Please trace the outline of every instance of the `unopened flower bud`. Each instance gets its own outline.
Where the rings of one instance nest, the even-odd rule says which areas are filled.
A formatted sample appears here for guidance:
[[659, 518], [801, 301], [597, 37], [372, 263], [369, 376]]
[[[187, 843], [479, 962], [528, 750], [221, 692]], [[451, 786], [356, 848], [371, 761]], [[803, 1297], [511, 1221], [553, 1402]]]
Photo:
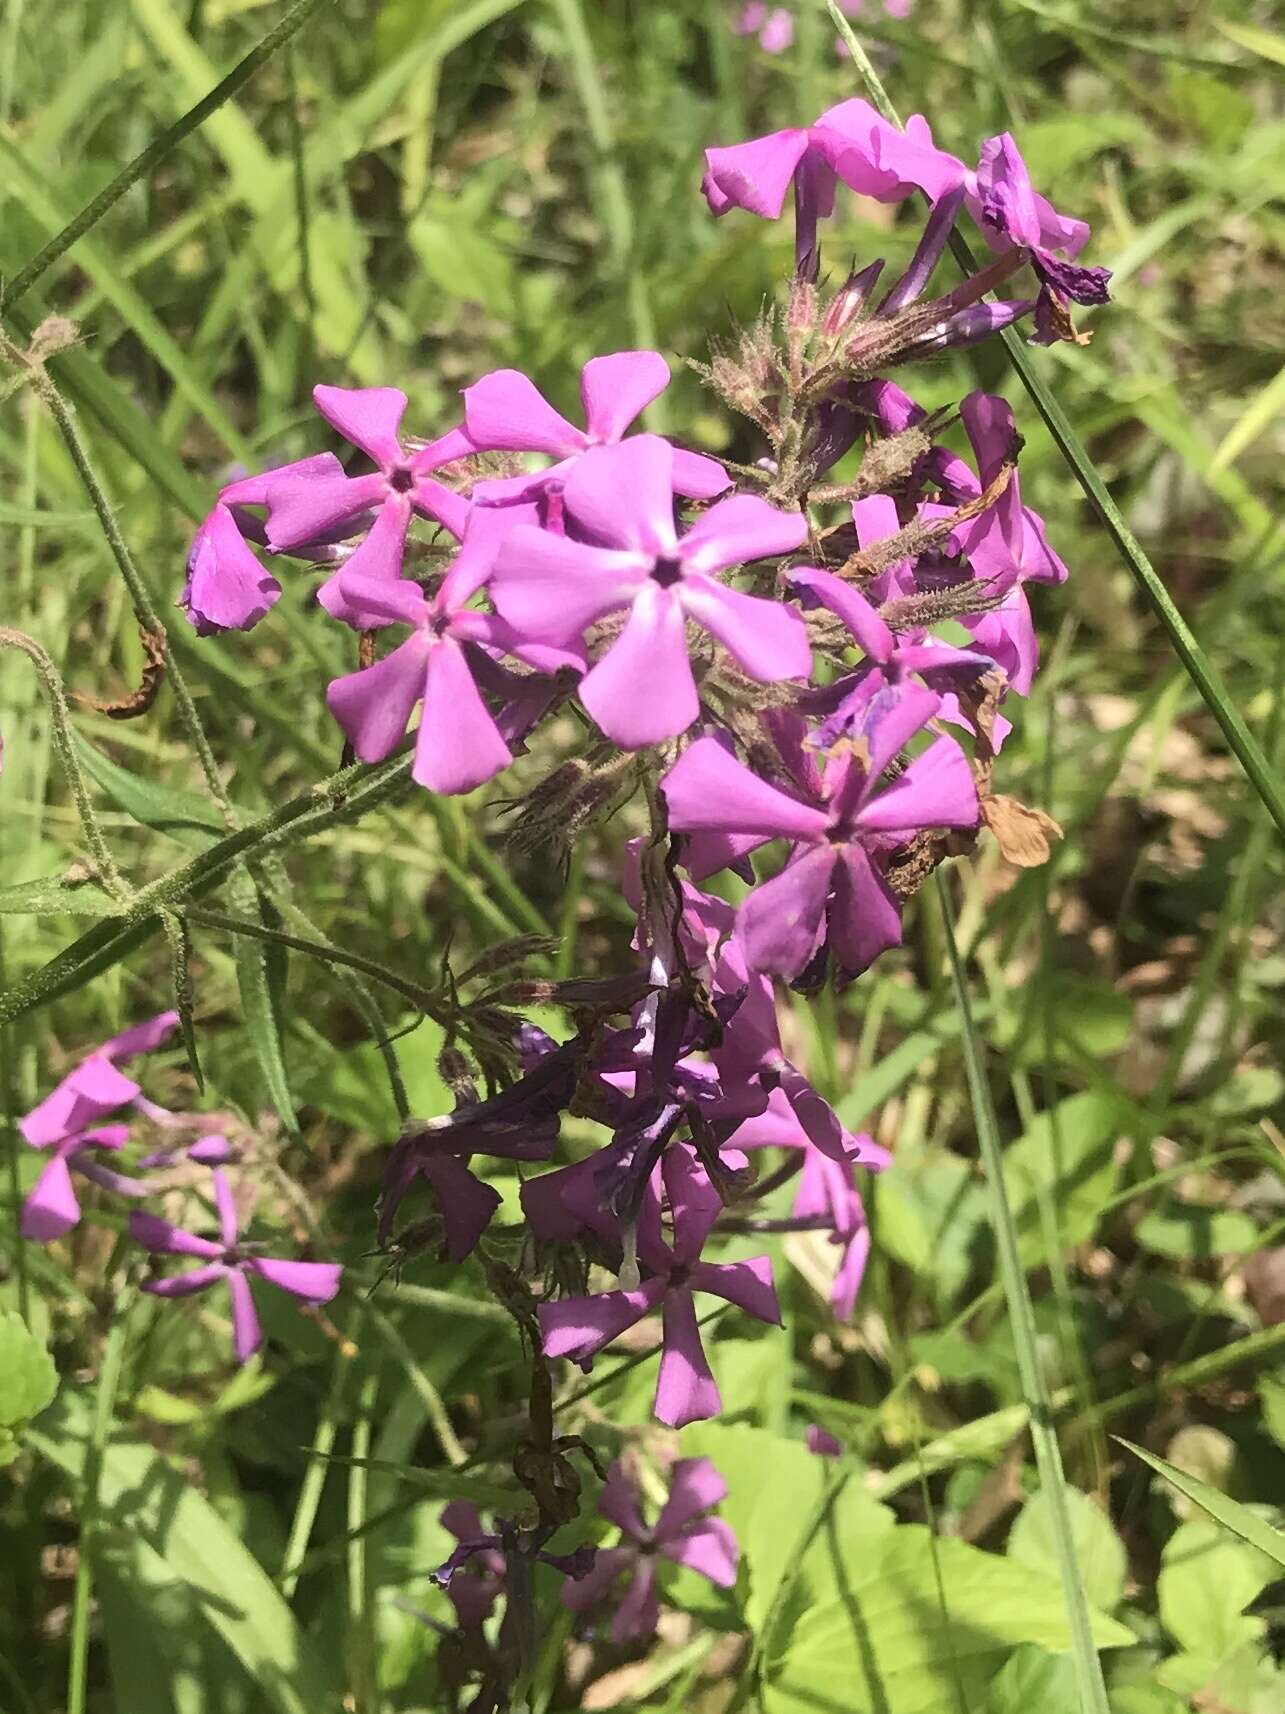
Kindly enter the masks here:
[[853, 272], [827, 307], [821, 326], [822, 334], [829, 338], [838, 338], [860, 315], [867, 299], [884, 267], [884, 259], [878, 259], [859, 271]]

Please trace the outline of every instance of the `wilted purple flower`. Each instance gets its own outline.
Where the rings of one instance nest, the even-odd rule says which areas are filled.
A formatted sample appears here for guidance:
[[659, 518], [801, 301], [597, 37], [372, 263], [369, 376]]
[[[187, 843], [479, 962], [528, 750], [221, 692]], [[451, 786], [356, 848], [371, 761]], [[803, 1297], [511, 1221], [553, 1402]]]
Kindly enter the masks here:
[[331, 1301], [340, 1288], [342, 1268], [339, 1264], [275, 1259], [258, 1255], [239, 1241], [237, 1214], [231, 1188], [221, 1168], [213, 1169], [212, 1180], [220, 1233], [218, 1241], [192, 1234], [155, 1215], [137, 1211], [129, 1216], [130, 1237], [154, 1254], [196, 1257], [205, 1264], [172, 1276], [145, 1281], [142, 1289], [162, 1297], [180, 1297], [203, 1291], [222, 1279], [226, 1281], [231, 1300], [234, 1350], [238, 1362], [245, 1362], [262, 1345], [263, 1335], [250, 1288], [249, 1278], [256, 1275], [305, 1302], [317, 1305]]
[[566, 480], [565, 508], [598, 545], [523, 526], [507, 534], [499, 550], [491, 591], [497, 609], [523, 637], [559, 643], [610, 613], [627, 608], [626, 626], [578, 687], [580, 699], [603, 731], [623, 748], [636, 749], [680, 734], [698, 717], [699, 701], [687, 649], [685, 622], [691, 618], [721, 641], [750, 677], [762, 683], [809, 675], [812, 655], [799, 615], [774, 601], [743, 594], [718, 581], [715, 573], [800, 547], [807, 535], [803, 514], [782, 512], [755, 496], [739, 495], [714, 505], [680, 538], [673, 523], [673, 449], [661, 438], [643, 434], [616, 446], [589, 449]]
[[[525, 374], [513, 369], [496, 370], [464, 390], [465, 432], [475, 449], [541, 452], [560, 461], [544, 471], [519, 479], [515, 485], [524, 496], [564, 481], [577, 458], [591, 447], [618, 444], [639, 414], [666, 388], [670, 379], [669, 365], [662, 355], [652, 350], [617, 352], [588, 360], [581, 372], [581, 395], [587, 427], [582, 431], [553, 408]], [[714, 458], [673, 448], [673, 491], [693, 499], [709, 499], [729, 487], [728, 474]]]
[[830, 757], [822, 777], [799, 739], [790, 758], [803, 796], [798, 799], [755, 775], [713, 738], [700, 738], [686, 750], [662, 782], [672, 830], [736, 835], [745, 850], [782, 836], [795, 846], [784, 871], [756, 888], [740, 907], [737, 926], [751, 968], [795, 977], [807, 964], [824, 939], [845, 973], [858, 974], [881, 952], [901, 941], [900, 907], [875, 860], [880, 850], [925, 828], [974, 827], [979, 815], [976, 792], [966, 758], [952, 739], [938, 738], [894, 783], [880, 790], [880, 775], [937, 708], [939, 699], [927, 690], [908, 685], [867, 736], [868, 759], [864, 762], [851, 750]]
[[[740, 1548], [729, 1525], [706, 1514], [727, 1496], [727, 1483], [708, 1458], [679, 1459], [673, 1467], [669, 1495], [654, 1525], [646, 1525], [638, 1492], [620, 1460], [613, 1462], [598, 1501], [598, 1510], [622, 1531], [620, 1545], [598, 1550], [593, 1569], [577, 1582], [564, 1584], [561, 1596], [564, 1606], [579, 1613], [619, 1596], [610, 1631], [612, 1642], [622, 1644], [651, 1637], [657, 1628], [656, 1564], [658, 1556], [691, 1569], [719, 1587], [731, 1588], [736, 1580]], [[622, 1593], [616, 1588], [622, 1578], [629, 1579]]]
[[[458, 428], [414, 452], [406, 450], [399, 439], [400, 424], [409, 400], [396, 388], [347, 389], [321, 385], [314, 388], [313, 399], [324, 418], [379, 468], [369, 474], [350, 478], [336, 459], [305, 472], [300, 467], [269, 475], [263, 482], [267, 540], [272, 552], [288, 552], [373, 517], [364, 541], [344, 563], [354, 577], [390, 582], [399, 579], [411, 517], [418, 515], [443, 523], [460, 539], [464, 534], [469, 502], [431, 477], [431, 472], [473, 454], [475, 448]], [[318, 599], [331, 615], [360, 628], [362, 614], [346, 603], [337, 573], [318, 590]]]
[[[967, 181], [969, 208], [994, 248], [1003, 248], [1006, 243], [1026, 248], [1036, 275], [1058, 302], [1069, 298], [1083, 304], [1100, 304], [1109, 301], [1110, 269], [1077, 265], [1073, 261], [1087, 242], [1091, 230], [1086, 222], [1060, 214], [1046, 199], [1034, 191], [1025, 161], [1009, 132], [985, 140], [976, 172]], [[1049, 344], [1058, 336], [1045, 329], [1040, 340]], [[1062, 250], [1070, 261], [1055, 254]]]
[[665, 1244], [657, 1228], [644, 1218], [639, 1224], [638, 1251], [653, 1275], [638, 1288], [541, 1304], [538, 1310], [545, 1354], [587, 1364], [593, 1356], [650, 1311], [663, 1310], [663, 1348], [655, 1400], [656, 1417], [674, 1428], [715, 1415], [721, 1407], [720, 1395], [702, 1346], [693, 1295], [698, 1290], [721, 1297], [762, 1320], [779, 1325], [780, 1313], [767, 1256], [723, 1264], [704, 1263], [699, 1256], [723, 1204], [690, 1148], [671, 1145], [660, 1164], [673, 1222], [673, 1247]]
[[841, 1457], [843, 1452], [842, 1443], [834, 1436], [816, 1424], [810, 1424], [807, 1429], [806, 1442], [808, 1450], [814, 1454], [825, 1457]]
[[902, 132], [887, 122], [865, 101], [855, 97], [825, 111], [811, 127], [784, 130], [740, 144], [705, 150], [707, 170], [701, 187], [713, 214], [719, 217], [735, 205], [770, 220], [780, 216], [787, 188], [794, 184], [796, 215], [796, 256], [802, 265], [815, 256], [817, 219], [832, 213], [836, 181], [841, 180], [856, 192], [883, 202], [901, 201], [919, 187], [934, 201], [966, 180], [964, 164], [935, 145], [927, 120], [914, 114]]

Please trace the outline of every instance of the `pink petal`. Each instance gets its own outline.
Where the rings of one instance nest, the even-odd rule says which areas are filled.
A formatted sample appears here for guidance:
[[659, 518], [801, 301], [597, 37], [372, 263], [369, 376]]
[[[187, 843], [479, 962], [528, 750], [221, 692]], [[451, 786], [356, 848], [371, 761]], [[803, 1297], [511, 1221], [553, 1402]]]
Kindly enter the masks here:
[[446, 1254], [451, 1261], [460, 1262], [470, 1254], [485, 1231], [501, 1202], [500, 1194], [470, 1171], [462, 1161], [445, 1153], [428, 1158], [424, 1170], [433, 1188], [446, 1227]]
[[679, 549], [685, 572], [709, 574], [795, 550], [807, 540], [807, 520], [801, 512], [785, 512], [754, 495], [737, 495], [711, 506], [683, 536]]
[[912, 831], [925, 828], [948, 827], [976, 827], [979, 813], [976, 790], [966, 757], [955, 740], [942, 737], [911, 763], [904, 775], [863, 808], [856, 819], [859, 826], [870, 831]]
[[671, 831], [706, 831], [751, 835], [763, 841], [779, 837], [801, 840], [823, 839], [830, 823], [824, 810], [801, 803], [763, 780], [731, 755], [716, 738], [704, 737], [691, 744], [661, 781], [668, 808]]
[[131, 1102], [139, 1093], [139, 1086], [116, 1069], [113, 1063], [100, 1052], [89, 1057], [74, 1068], [50, 1094], [19, 1122], [19, 1130], [26, 1141], [34, 1147], [45, 1147], [79, 1131], [118, 1108]]
[[622, 633], [580, 683], [579, 700], [605, 734], [625, 749], [638, 749], [680, 735], [699, 715], [699, 701], [688, 655], [683, 610], [673, 593], [650, 581], [640, 589]]
[[371, 629], [387, 621], [382, 617], [378, 605], [366, 610], [354, 599], [351, 591], [374, 585], [395, 585], [401, 577], [410, 513], [409, 504], [403, 495], [390, 495], [381, 506], [366, 538], [338, 572], [327, 578], [317, 591], [317, 601], [334, 618], [359, 630]]
[[560, 457], [582, 451], [587, 443], [585, 435], [552, 407], [525, 374], [513, 369], [502, 369], [489, 373], [463, 392], [466, 434], [478, 450], [540, 451]]
[[647, 1531], [639, 1505], [637, 1491], [628, 1477], [621, 1461], [617, 1458], [609, 1468], [607, 1480], [598, 1498], [598, 1511], [628, 1535], [641, 1539]]
[[263, 1344], [263, 1335], [248, 1279], [240, 1269], [231, 1269], [227, 1275], [227, 1284], [231, 1301], [234, 1352], [238, 1363], [245, 1363]]
[[612, 1622], [611, 1638], [618, 1645], [639, 1641], [655, 1634], [659, 1618], [658, 1602], [655, 1590], [655, 1563], [644, 1557], [637, 1560], [634, 1575], [620, 1601]]
[[752, 968], [794, 978], [803, 968], [816, 950], [836, 859], [834, 849], [823, 844], [792, 859], [776, 877], [756, 887], [739, 908], [737, 930]]
[[355, 555], [330, 582], [339, 584], [340, 604], [360, 613], [362, 629], [391, 624], [423, 626], [434, 610], [418, 585], [408, 579], [371, 576], [352, 569], [359, 555]]
[[659, 1543], [658, 1551], [666, 1557], [695, 1571], [720, 1587], [729, 1588], [735, 1586], [739, 1557], [738, 1543], [730, 1526], [720, 1519], [703, 1519], [677, 1538]]
[[788, 129], [728, 147], [706, 149], [705, 156], [707, 169], [701, 186], [714, 216], [719, 216], [735, 205], [770, 220], [778, 219], [795, 171], [809, 146], [809, 133], [804, 129]]
[[857, 843], [845, 847], [834, 877], [834, 894], [829, 913], [830, 943], [835, 956], [845, 972], [852, 976], [865, 970], [886, 950], [901, 943], [902, 926], [899, 902], [863, 848]]
[[691, 499], [708, 500], [726, 491], [732, 481], [725, 468], [715, 458], [674, 446], [672, 480], [675, 493]]
[[640, 350], [616, 353], [588, 360], [581, 373], [581, 393], [589, 441], [600, 444], [617, 443], [639, 415], [669, 385], [670, 368], [663, 356], [653, 351]]
[[979, 647], [986, 652], [1007, 675], [1011, 688], [1021, 696], [1029, 693], [1038, 661], [1039, 651], [1028, 601], [1020, 586], [1014, 586], [998, 608], [962, 621]]
[[79, 1145], [118, 1151], [128, 1143], [130, 1132], [129, 1126], [125, 1124], [113, 1124], [99, 1127], [85, 1131], [79, 1138]]
[[350, 389], [317, 384], [312, 393], [318, 410], [344, 438], [364, 452], [378, 465], [388, 469], [404, 461], [399, 438], [400, 424], [408, 403], [407, 395], [398, 389], [382, 387]]
[[745, 594], [700, 576], [687, 576], [679, 587], [683, 608], [730, 651], [750, 678], [764, 684], [786, 679], [811, 677], [812, 654], [805, 624], [795, 610], [774, 601]]
[[845, 1245], [844, 1256], [831, 1289], [830, 1302], [837, 1319], [845, 1322], [851, 1319], [868, 1260], [871, 1246], [871, 1235], [868, 1227], [862, 1227]]
[[68, 1157], [69, 1164], [85, 1178], [116, 1195], [138, 1198], [151, 1194], [151, 1188], [137, 1180], [114, 1171], [100, 1164], [87, 1152], [78, 1152]]
[[416, 451], [409, 460], [410, 469], [418, 475], [427, 474], [444, 466], [475, 455], [478, 449], [463, 427], [456, 427]]
[[215, 1168], [212, 1173], [212, 1181], [215, 1205], [219, 1221], [221, 1241], [226, 1248], [230, 1248], [237, 1243], [239, 1221], [230, 1183], [221, 1169]]
[[115, 1065], [139, 1055], [155, 1051], [169, 1040], [179, 1023], [179, 1013], [171, 1008], [111, 1038], [97, 1051]]
[[567, 1357], [579, 1363], [587, 1360], [656, 1307], [664, 1295], [667, 1282], [662, 1276], [633, 1291], [616, 1290], [589, 1297], [571, 1298], [554, 1303], [541, 1303], [537, 1310], [544, 1354], [549, 1357]]
[[187, 577], [180, 602], [188, 618], [201, 635], [232, 629], [249, 630], [263, 618], [281, 595], [281, 585], [260, 563], [243, 538], [229, 509], [220, 503], [202, 523], [188, 560]]
[[459, 542], [463, 539], [472, 510], [470, 502], [465, 496], [441, 483], [421, 474], [416, 480], [410, 496], [419, 514], [441, 525]]
[[233, 1277], [233, 1272], [224, 1262], [208, 1266], [190, 1269], [176, 1275], [144, 1281], [142, 1289], [154, 1295], [166, 1298], [183, 1297], [201, 1292], [222, 1279]]
[[429, 655], [433, 652], [433, 642], [426, 633], [416, 633], [389, 655], [370, 667], [332, 681], [325, 694], [328, 707], [354, 747], [355, 755], [364, 762], [375, 762], [386, 758], [403, 738], [415, 705], [424, 693]]
[[671, 1470], [669, 1494], [655, 1526], [654, 1539], [659, 1547], [685, 1530], [705, 1512], [718, 1505], [727, 1497], [728, 1484], [709, 1457], [679, 1459]]
[[143, 1212], [134, 1212], [129, 1216], [128, 1229], [131, 1238], [152, 1253], [185, 1255], [208, 1259], [223, 1258], [224, 1245], [188, 1232], [155, 1215]]
[[503, 539], [496, 554], [491, 594], [498, 613], [525, 637], [562, 643], [607, 613], [631, 602], [650, 571], [650, 562], [640, 555], [589, 546], [545, 530], [520, 525]]
[[717, 1415], [721, 1408], [721, 1397], [704, 1352], [692, 1294], [687, 1289], [674, 1289], [665, 1296], [663, 1316], [664, 1340], [654, 1404], [655, 1414], [660, 1421], [675, 1428]]
[[568, 1610], [579, 1613], [590, 1610], [611, 1595], [618, 1577], [626, 1568], [636, 1563], [636, 1550], [624, 1547], [606, 1549], [600, 1548], [596, 1551], [593, 1567], [584, 1577], [578, 1579], [566, 1578], [560, 1591], [560, 1600]]
[[440, 637], [429, 649], [423, 711], [417, 741], [413, 778], [429, 790], [448, 795], [470, 792], [502, 770], [511, 760], [510, 752], [477, 688], [459, 644], [451, 637]]
[[269, 485], [280, 478], [295, 476], [307, 479], [323, 477], [330, 478], [344, 476], [343, 467], [332, 452], [324, 452], [250, 476], [237, 479], [223, 487], [219, 492], [218, 499], [226, 505], [265, 505]]
[[541, 509], [533, 502], [525, 503], [489, 504], [479, 503], [477, 486], [474, 491], [460, 551], [444, 581], [440, 599], [448, 612], [464, 604], [489, 579], [502, 543], [519, 526], [538, 527]]
[[914, 682], [897, 686], [888, 696], [875, 698], [862, 729], [868, 748], [867, 780], [872, 783], [877, 781], [892, 761], [939, 710], [941, 699], [936, 693]]
[[675, 1265], [688, 1265], [696, 1262], [718, 1216], [723, 1210], [722, 1200], [691, 1148], [675, 1146], [667, 1150], [663, 1159], [662, 1172], [673, 1221], [673, 1261]]
[[267, 484], [264, 504], [267, 508], [266, 532], [270, 549], [275, 552], [287, 552], [330, 535], [341, 526], [382, 503], [389, 488], [383, 473], [374, 473], [356, 478], [344, 476], [277, 476]]
[[881, 664], [887, 664], [896, 649], [896, 638], [873, 606], [859, 590], [827, 571], [808, 568], [791, 574], [790, 580], [793, 585], [811, 590], [822, 603], [839, 618], [867, 655]]
[[727, 1147], [742, 1150], [763, 1147], [796, 1148], [807, 1146], [808, 1137], [781, 1087], [770, 1091], [767, 1109], [762, 1113], [743, 1121], [728, 1139]]
[[674, 556], [677, 547], [673, 516], [673, 448], [659, 436], [644, 433], [614, 446], [593, 446], [572, 466], [564, 487], [565, 508], [587, 532], [606, 545], [656, 556]]
[[283, 1260], [263, 1257], [248, 1259], [245, 1265], [251, 1271], [290, 1294], [314, 1304], [322, 1304], [331, 1301], [339, 1290], [343, 1271], [341, 1265], [321, 1262]]
[[21, 1236], [38, 1243], [47, 1243], [63, 1235], [78, 1223], [81, 1213], [66, 1159], [61, 1155], [56, 1155], [47, 1162], [23, 1205], [20, 1224]]
[[761, 1256], [731, 1263], [717, 1264], [699, 1262], [690, 1269], [688, 1280], [690, 1290], [707, 1292], [719, 1296], [760, 1320], [777, 1325], [781, 1325], [781, 1316], [769, 1258]]

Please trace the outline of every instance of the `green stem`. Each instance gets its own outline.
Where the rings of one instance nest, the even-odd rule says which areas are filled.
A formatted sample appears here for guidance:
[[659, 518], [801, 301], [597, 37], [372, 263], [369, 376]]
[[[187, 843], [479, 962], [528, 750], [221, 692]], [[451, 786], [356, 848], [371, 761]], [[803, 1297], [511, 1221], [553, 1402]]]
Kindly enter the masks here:
[[[11, 1024], [0, 1024], [0, 1117], [3, 1121], [7, 1162], [7, 1175], [13, 1227], [13, 1257], [19, 1313], [25, 1324], [30, 1325], [30, 1298], [27, 1263], [27, 1245], [21, 1231], [22, 1198], [19, 1160], [20, 1144], [16, 1121], [18, 1101], [14, 1073], [14, 1034]], [[5, 952], [4, 925], [0, 922], [0, 988], [5, 981]]]
[[69, 710], [61, 675], [47, 651], [26, 633], [7, 627], [0, 627], [0, 648], [11, 648], [25, 654], [36, 668], [49, 708], [51, 737], [76, 806], [85, 840], [101, 885], [117, 903], [128, 908], [135, 895], [121, 875], [99, 826], [87, 785], [74, 750]]
[[962, 1043], [982, 1162], [988, 1186], [1001, 1275], [1011, 1321], [1023, 1395], [1030, 1414], [1030, 1429], [1041, 1485], [1048, 1499], [1055, 1547], [1069, 1619], [1082, 1707], [1086, 1714], [1109, 1714], [1105, 1685], [1093, 1637], [1091, 1618], [1077, 1563], [1074, 1535], [1058, 1438], [1052, 1423], [1051, 1403], [1038, 1355], [1038, 1340], [1032, 1302], [1020, 1252], [1017, 1230], [1005, 1182], [1003, 1154], [980, 1042], [972, 1016], [969, 989], [955, 937], [953, 912], [940, 870], [935, 877], [955, 995], [963, 1024]]
[[6, 313], [29, 289], [144, 176], [166, 158], [179, 144], [240, 89], [276, 51], [291, 39], [327, 0], [299, 0], [292, 10], [204, 97], [132, 159], [113, 180], [22, 268], [4, 290], [0, 305]]
[[94, 1538], [98, 1527], [99, 1487], [104, 1452], [113, 1416], [133, 1299], [133, 1287], [116, 1302], [96, 1386], [91, 1440], [86, 1454], [80, 1512], [80, 1530], [70, 1638], [67, 1714], [85, 1714], [86, 1701]]
[[347, 1554], [347, 1608], [351, 1656], [354, 1669], [354, 1703], [356, 1714], [373, 1714], [378, 1700], [375, 1685], [375, 1650], [369, 1608], [369, 1588], [364, 1525], [367, 1513], [368, 1470], [373, 1416], [378, 1388], [378, 1371], [372, 1370], [362, 1379], [351, 1443], [352, 1463], [348, 1473], [347, 1524], [349, 1535]]
[[[1009, 360], [1102, 525], [1113, 540], [1120, 557], [1165, 630], [1174, 649], [1278, 829], [1285, 835], [1285, 789], [1234, 705], [1227, 690], [1111, 496], [1061, 406], [1036, 371], [1022, 339], [1011, 327], [999, 334]], [[832, 0], [827, 0], [828, 9], [876, 106], [889, 123], [900, 126], [900, 118], [859, 40]], [[951, 238], [951, 250], [965, 273], [974, 274], [978, 266], [966, 241], [956, 231]]]

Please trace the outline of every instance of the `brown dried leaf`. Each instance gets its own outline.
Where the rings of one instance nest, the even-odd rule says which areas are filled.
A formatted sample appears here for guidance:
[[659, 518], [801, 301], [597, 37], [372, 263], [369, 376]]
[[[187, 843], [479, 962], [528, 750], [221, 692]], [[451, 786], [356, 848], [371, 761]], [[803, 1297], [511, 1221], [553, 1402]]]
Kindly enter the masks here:
[[1033, 809], [1008, 796], [992, 795], [981, 799], [982, 818], [997, 840], [1004, 859], [1016, 866], [1025, 868], [1039, 866], [1048, 860], [1051, 853], [1051, 841], [1063, 837], [1061, 827], [1042, 810]]

